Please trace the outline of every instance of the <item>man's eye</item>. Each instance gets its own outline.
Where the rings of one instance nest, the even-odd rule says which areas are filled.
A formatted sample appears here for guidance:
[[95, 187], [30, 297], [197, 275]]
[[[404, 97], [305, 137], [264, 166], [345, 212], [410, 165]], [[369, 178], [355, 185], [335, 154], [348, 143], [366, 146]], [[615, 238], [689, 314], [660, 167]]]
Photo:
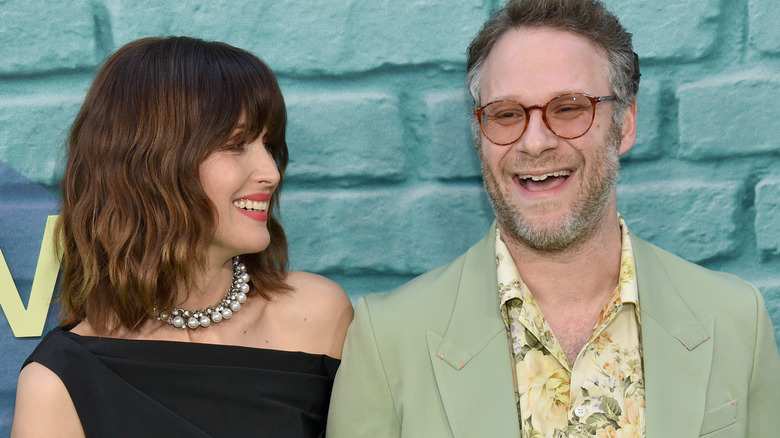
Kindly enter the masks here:
[[558, 107], [552, 108], [551, 113], [557, 116], [576, 116], [586, 111], [590, 111], [590, 107], [581, 105], [571, 104], [556, 106]]
[[497, 122], [503, 124], [510, 124], [524, 121], [525, 116], [524, 112], [515, 110], [503, 110], [505, 111], [500, 111], [494, 114], [491, 118]]

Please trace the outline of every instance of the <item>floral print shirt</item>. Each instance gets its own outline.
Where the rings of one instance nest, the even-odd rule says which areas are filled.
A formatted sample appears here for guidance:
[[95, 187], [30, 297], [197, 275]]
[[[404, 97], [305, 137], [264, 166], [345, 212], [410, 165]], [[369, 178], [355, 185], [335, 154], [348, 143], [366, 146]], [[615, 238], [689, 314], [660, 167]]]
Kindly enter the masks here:
[[523, 438], [601, 437], [645, 438], [645, 397], [637, 285], [635, 275], [633, 252], [626, 224], [621, 217], [622, 246], [619, 282], [609, 302], [602, 311], [588, 340], [572, 366], [551, 330], [532, 294], [520, 278], [512, 258], [497, 229], [496, 250], [499, 295], [502, 314], [507, 328], [512, 354], [518, 414]]

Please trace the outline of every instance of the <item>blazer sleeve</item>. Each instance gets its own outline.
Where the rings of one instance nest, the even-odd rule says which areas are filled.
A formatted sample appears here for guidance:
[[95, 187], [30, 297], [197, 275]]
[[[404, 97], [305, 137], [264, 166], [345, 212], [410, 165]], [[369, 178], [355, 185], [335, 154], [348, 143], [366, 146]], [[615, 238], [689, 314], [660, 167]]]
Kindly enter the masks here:
[[355, 316], [348, 330], [340, 366], [335, 379], [329, 412], [326, 437], [331, 438], [369, 437], [376, 438], [401, 437], [401, 425], [394, 404], [382, 358], [375, 339], [370, 313], [364, 298], [360, 298], [355, 305]]
[[780, 427], [780, 358], [771, 320], [768, 315], [764, 301], [760, 292], [754, 288], [757, 299], [757, 306], [755, 344], [752, 372], [749, 387], [748, 408], [748, 437], [765, 437], [776, 436]]

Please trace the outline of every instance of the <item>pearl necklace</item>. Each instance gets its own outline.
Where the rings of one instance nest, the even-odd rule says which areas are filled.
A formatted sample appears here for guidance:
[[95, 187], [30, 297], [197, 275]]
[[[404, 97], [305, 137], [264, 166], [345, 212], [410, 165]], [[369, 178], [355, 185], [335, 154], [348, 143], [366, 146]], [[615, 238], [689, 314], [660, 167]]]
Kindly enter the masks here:
[[249, 277], [245, 264], [239, 262], [237, 255], [232, 261], [234, 270], [232, 284], [224, 298], [215, 304], [203, 309], [192, 311], [174, 307], [170, 312], [166, 311], [157, 314], [157, 309], [153, 309], [158, 320], [178, 328], [196, 329], [200, 327], [208, 327], [212, 322], [217, 323], [231, 318], [234, 312], [238, 312], [246, 299], [246, 294], [249, 290]]

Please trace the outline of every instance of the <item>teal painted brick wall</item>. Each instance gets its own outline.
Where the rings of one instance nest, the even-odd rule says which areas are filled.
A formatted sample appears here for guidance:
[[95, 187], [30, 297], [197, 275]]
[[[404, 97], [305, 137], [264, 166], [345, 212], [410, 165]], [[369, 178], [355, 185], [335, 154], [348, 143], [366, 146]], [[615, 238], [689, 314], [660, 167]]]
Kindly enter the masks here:
[[[470, 100], [463, 84], [467, 44], [500, 0], [301, 0], [273, 1], [73, 0], [66, 2], [35, 0], [5, 0], [0, 3], [0, 245], [22, 296], [28, 297], [44, 225], [27, 217], [52, 213], [51, 198], [61, 174], [63, 140], [96, 69], [105, 57], [124, 43], [143, 36], [181, 34], [225, 41], [256, 53], [277, 73], [288, 103], [290, 163], [282, 204], [282, 218], [289, 236], [293, 267], [322, 273], [341, 283], [352, 297], [388, 289], [449, 260], [479, 240], [493, 217], [481, 186], [480, 172], [469, 129]], [[608, 4], [634, 34], [642, 68], [637, 145], [624, 157], [619, 192], [620, 209], [633, 231], [658, 245], [709, 268], [731, 272], [755, 283], [763, 291], [780, 340], [780, 136], [778, 130], [780, 87], [780, 11], [773, 0], [607, 0]], [[38, 340], [16, 340], [0, 313], [0, 345], [6, 353], [0, 377], [0, 436], [9, 431], [18, 366]], [[34, 201], [24, 202], [28, 188]]]

